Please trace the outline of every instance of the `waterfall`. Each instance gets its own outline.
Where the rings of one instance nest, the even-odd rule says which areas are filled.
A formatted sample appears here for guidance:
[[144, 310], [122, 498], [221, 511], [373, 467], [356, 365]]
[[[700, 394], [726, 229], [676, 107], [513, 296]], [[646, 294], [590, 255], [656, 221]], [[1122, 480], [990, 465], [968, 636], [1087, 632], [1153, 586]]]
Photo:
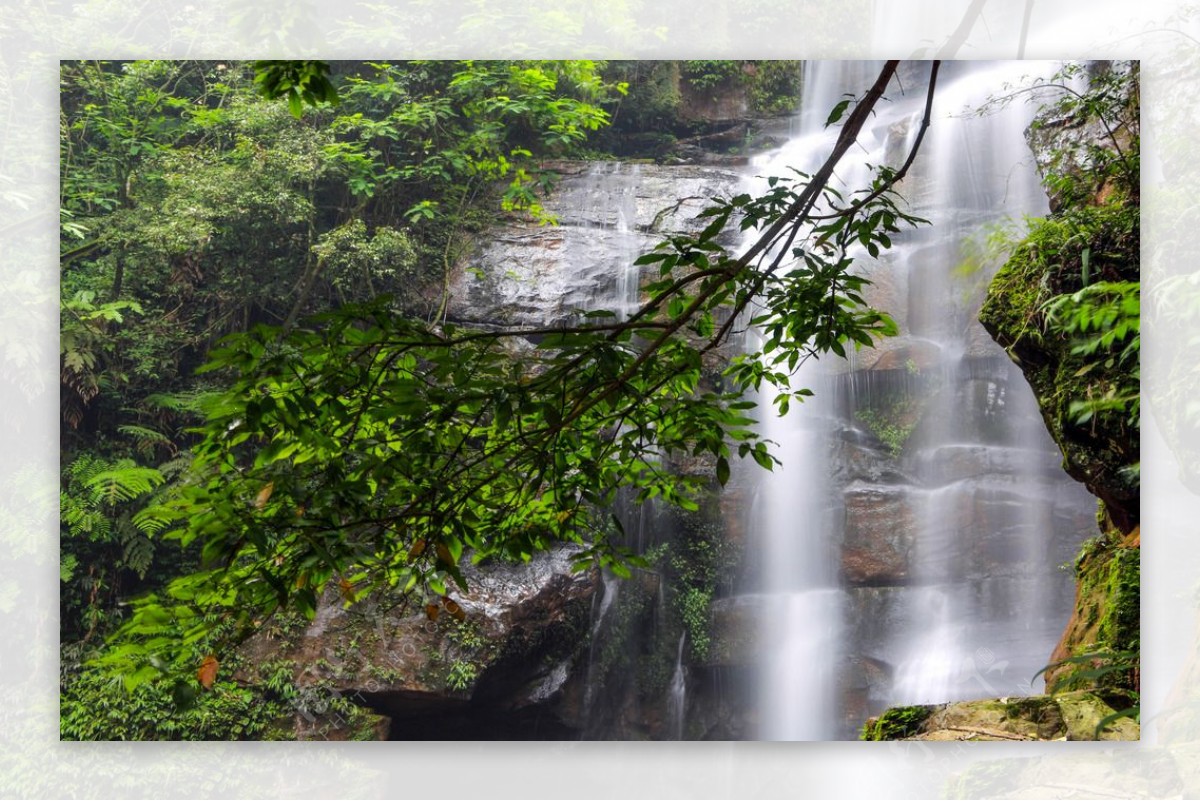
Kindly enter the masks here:
[[669, 739], [674, 740], [683, 740], [686, 693], [685, 669], [683, 662], [684, 647], [686, 639], [686, 631], [680, 636], [674, 670], [669, 687], [668, 704], [668, 715]]
[[[901, 193], [931, 225], [894, 238], [895, 246], [874, 261], [859, 253], [856, 268], [873, 281], [867, 300], [895, 316], [902, 336], [841, 360], [831, 356], [801, 368], [792, 384], [817, 389], [817, 395], [779, 420], [766, 391], [759, 399], [762, 435], [775, 442], [782, 467], [760, 477], [756, 514], [761, 665], [758, 672], [759, 738], [788, 740], [853, 737], [856, 723], [886, 705], [1034, 693], [1030, 679], [1048, 660], [1069, 608], [1069, 577], [1055, 568], [1086, 533], [1079, 521], [1095, 501], [1052, 465], [1059, 460], [1024, 378], [975, 319], [994, 264], [962, 271], [971, 248], [992, 224], [1048, 211], [1023, 133], [1033, 110], [1020, 102], [988, 117], [971, 112], [1032, 70], [1048, 73], [1052, 65], [1009, 64], [947, 64], [936, 92], [932, 125]], [[828, 152], [838, 127], [823, 128], [831, 107], [849, 94], [861, 94], [877, 74], [877, 64], [814, 63], [807, 65], [798, 136], [753, 165], [758, 176], [785, 175], [789, 166], [811, 173]], [[900, 164], [913, 140], [925, 99], [920, 74], [904, 74], [893, 86], [836, 172], [839, 189], [865, 186], [871, 164]]]
[[[862, 292], [869, 303], [895, 317], [902, 333], [869, 349], [801, 364], [791, 383], [817, 393], [778, 419], [769, 387], [759, 393], [760, 429], [783, 464], [771, 472], [740, 462], [718, 502], [691, 516], [621, 495], [616, 511], [625, 533], [624, 545], [651, 558], [627, 580], [606, 574], [593, 606], [589, 641], [572, 703], [581, 737], [600, 739], [722, 738], [789, 740], [853, 739], [865, 719], [890, 705], [1029, 694], [1041, 689], [1030, 679], [1046, 664], [1071, 607], [1072, 577], [1059, 569], [1094, 530], [1095, 499], [1065, 474], [1024, 377], [975, 319], [995, 265], [978, 256], [977, 244], [994, 222], [1045, 213], [1047, 205], [1022, 136], [1032, 110], [1020, 101], [989, 117], [969, 112], [1030, 70], [1049, 73], [1050, 64], [944, 64], [931, 127], [901, 190], [911, 212], [933, 224], [892, 237], [894, 246], [874, 260], [855, 252], [855, 269], [873, 282]], [[832, 106], [872, 84], [879, 64], [818, 62], [804, 66], [805, 96], [788, 143], [755, 158], [747, 175], [705, 167], [598, 163], [568, 168], [563, 190], [547, 201], [561, 226], [533, 231], [517, 225], [485, 250], [481, 260], [494, 265], [484, 278], [465, 270], [458, 317], [547, 326], [572, 320], [580, 309], [611, 309], [624, 318], [638, 306], [640, 275], [633, 261], [667, 234], [695, 234], [709, 197], [764, 192], [768, 177], [815, 171], [839, 130], [824, 125]], [[834, 175], [834, 188], [853, 191], [870, 183], [870, 164], [899, 166], [915, 139], [925, 99], [926, 64], [905, 66]], [[698, 530], [712, 531], [723, 515], [723, 565], [742, 560], [697, 596], [709, 600], [708, 618], [682, 618], [686, 587], [672, 584], [698, 557], [687, 550]]]
[[568, 253], [564, 258], [584, 261], [614, 278], [609, 292], [598, 296], [588, 306], [588, 310], [596, 308], [611, 310], [624, 320], [639, 307], [639, 267], [633, 263], [646, 247], [646, 237], [638, 231], [638, 193], [641, 177], [641, 165], [634, 163], [610, 162], [595, 162], [589, 166], [580, 191], [587, 208], [573, 241], [567, 243], [567, 248], [574, 248], [579, 253]]

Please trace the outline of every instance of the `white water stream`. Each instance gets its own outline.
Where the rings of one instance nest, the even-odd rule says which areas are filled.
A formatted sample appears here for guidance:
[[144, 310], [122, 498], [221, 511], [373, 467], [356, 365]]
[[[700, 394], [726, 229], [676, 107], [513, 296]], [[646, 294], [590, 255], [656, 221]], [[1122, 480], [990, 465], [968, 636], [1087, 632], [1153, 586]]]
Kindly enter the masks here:
[[[997, 222], [1047, 213], [1046, 203], [1023, 134], [1033, 110], [1020, 102], [988, 117], [969, 113], [1033, 70], [1046, 74], [1053, 64], [950, 64], [939, 81], [930, 130], [902, 191], [916, 214], [934, 223], [902, 236], [878, 261], [863, 257], [859, 269], [879, 286], [867, 294], [900, 322], [903, 336], [881, 348], [807, 365], [793, 378], [793, 385], [831, 389], [780, 419], [763, 412], [762, 434], [777, 443], [783, 467], [761, 479], [756, 512], [756, 547], [761, 550], [760, 605], [759, 733], [763, 740], [813, 740], [851, 736], [852, 721], [887, 704], [926, 703], [1037, 691], [1031, 676], [1046, 663], [1065, 619], [1064, 581], [1050, 555], [1055, 525], [1071, 526], [1070, 509], [1089, 504], [1086, 493], [1046, 467], [1056, 456], [1028, 386], [975, 319], [993, 264], [961, 275], [968, 244]], [[829, 151], [837, 127], [823, 128], [831, 107], [848, 94], [861, 94], [878, 73], [878, 64], [830, 63], [807, 64], [799, 131], [784, 147], [754, 164], [757, 176], [785, 175], [788, 166], [812, 173]], [[909, 73], [901, 95], [897, 81], [836, 173], [841, 189], [866, 186], [870, 164], [899, 166], [915, 136], [925, 98], [922, 76]], [[894, 426], [911, 428], [885, 480], [848, 471], [838, 441], [870, 439], [868, 422], [892, 413]], [[868, 563], [890, 547], [900, 565], [862, 579], [846, 567], [839, 545], [865, 539]], [[896, 518], [868, 523], [846, 501], [855, 492], [885, 499]], [[867, 660], [888, 676], [855, 687], [854, 668]], [[759, 408], [771, 409], [771, 395], [764, 392]]]

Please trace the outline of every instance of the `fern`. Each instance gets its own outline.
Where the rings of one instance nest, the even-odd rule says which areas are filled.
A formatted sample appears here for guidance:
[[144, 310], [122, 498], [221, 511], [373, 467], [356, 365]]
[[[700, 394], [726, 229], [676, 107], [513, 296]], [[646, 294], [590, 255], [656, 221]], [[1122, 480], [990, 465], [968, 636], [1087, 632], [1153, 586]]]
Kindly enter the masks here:
[[60, 560], [60, 580], [64, 583], [70, 582], [78, 565], [78, 560], [76, 556], [72, 554], [68, 554]]
[[158, 393], [152, 394], [145, 398], [144, 403], [149, 406], [175, 412], [201, 413], [206, 400], [213, 396], [213, 392], [194, 391], [190, 392], [166, 393]]
[[151, 505], [133, 515], [131, 521], [138, 530], [149, 537], [161, 532], [179, 519], [176, 513], [161, 505]]
[[166, 480], [158, 469], [137, 466], [131, 459], [117, 461], [110, 469], [99, 472], [82, 483], [92, 492], [94, 500], [111, 506], [136, 499], [150, 492]]
[[69, 534], [74, 537], [83, 536], [92, 541], [100, 541], [107, 540], [111, 531], [111, 520], [101, 511], [97, 509], [87, 501], [63, 492], [60, 497], [61, 515], [62, 521], [67, 525]]
[[166, 477], [170, 478], [178, 475], [187, 469], [192, 465], [193, 459], [191, 454], [186, 452], [159, 465], [157, 469]]
[[124, 566], [136, 572], [140, 578], [144, 578], [153, 561], [154, 547], [153, 542], [144, 533], [134, 526], [121, 526], [123, 558]]
[[176, 453], [177, 449], [173, 442], [165, 435], [153, 429], [130, 424], [118, 426], [118, 431], [134, 440], [138, 451], [146, 455], [152, 455], [156, 446], [162, 446], [172, 455]]

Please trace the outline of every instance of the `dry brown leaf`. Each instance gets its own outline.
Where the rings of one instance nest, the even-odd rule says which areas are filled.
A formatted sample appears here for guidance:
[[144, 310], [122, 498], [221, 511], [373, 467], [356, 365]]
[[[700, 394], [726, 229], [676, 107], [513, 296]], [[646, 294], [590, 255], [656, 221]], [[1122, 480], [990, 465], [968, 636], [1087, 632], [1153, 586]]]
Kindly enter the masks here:
[[217, 675], [219, 664], [218, 660], [212, 655], [208, 655], [203, 660], [200, 667], [197, 672], [197, 677], [202, 686], [207, 689], [211, 688]]
[[255, 500], [255, 508], [262, 510], [273, 493], [274, 484], [272, 480], [266, 484], [259, 492]]
[[448, 597], [443, 597], [443, 604], [447, 612], [453, 616], [457, 620], [461, 622], [466, 619], [466, 613], [458, 603]]

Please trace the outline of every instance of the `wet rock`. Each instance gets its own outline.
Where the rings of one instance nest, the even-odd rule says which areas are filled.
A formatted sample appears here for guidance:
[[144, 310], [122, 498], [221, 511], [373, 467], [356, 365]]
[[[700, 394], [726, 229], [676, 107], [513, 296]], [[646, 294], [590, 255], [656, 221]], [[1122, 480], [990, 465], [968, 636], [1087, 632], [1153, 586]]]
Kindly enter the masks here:
[[[297, 665], [296, 685], [301, 693], [315, 691], [347, 698], [391, 719], [390, 739], [439, 739], [461, 729], [477, 740], [498, 736], [527, 739], [521, 721], [537, 725], [545, 736], [564, 734], [565, 726], [552, 707], [564, 690], [576, 655], [585, 642], [592, 597], [599, 583], [596, 571], [574, 572], [571, 565], [578, 549], [563, 546], [537, 555], [527, 564], [494, 563], [463, 568], [470, 590], [451, 592], [435, 614], [397, 599], [377, 598], [346, 609], [334, 592], [323, 598], [312, 624], [292, 643], [252, 642], [250, 647], [259, 662], [272, 658], [292, 659]], [[306, 722], [297, 718], [298, 731]]]
[[714, 601], [711, 607], [712, 623], [711, 644], [703, 664], [710, 667], [746, 666], [756, 664], [758, 657], [764, 605], [760, 595], [740, 595]]
[[910, 577], [910, 559], [915, 540], [917, 529], [908, 493], [902, 488], [875, 485], [852, 488], [844, 493], [845, 505], [845, 519], [844, 534], [841, 550], [841, 572], [845, 581], [852, 585], [892, 585], [905, 583]]
[[1136, 740], [1140, 738], [1140, 726], [1132, 719], [1127, 717], [1110, 720], [1101, 729], [1101, 724], [1111, 717], [1116, 710], [1098, 695], [1087, 691], [1078, 691], [1055, 696], [1066, 730], [1066, 740]]
[[1054, 450], [981, 445], [973, 443], [963, 443], [923, 449], [912, 459], [915, 472], [924, 486], [937, 486], [958, 481], [989, 476], [1014, 476], [1022, 473], [1044, 479], [1062, 477], [1060, 458]]
[[897, 346], [884, 352], [871, 366], [870, 370], [904, 370], [916, 374], [926, 373], [940, 368], [944, 358], [943, 349], [931, 341], [911, 340], [910, 341], [898, 343]]
[[843, 702], [839, 704], [843, 717], [842, 725], [848, 738], [855, 738], [862, 721], [886, 707], [885, 699], [889, 696], [894, 676], [894, 666], [883, 660], [861, 655], [852, 655], [845, 660], [838, 683]]
[[837, 432], [830, 461], [830, 474], [832, 479], [839, 484], [858, 482], [873, 484], [913, 484], [913, 477], [904, 470], [902, 465], [890, 456], [886, 446], [864, 426], [842, 426]]
[[640, 285], [647, 275], [632, 263], [669, 235], [698, 233], [708, 222], [696, 216], [717, 196], [731, 197], [741, 178], [729, 169], [693, 166], [670, 167], [650, 164], [611, 162], [556, 162], [545, 165], [559, 172], [561, 180], [544, 203], [545, 212], [558, 222], [548, 226], [515, 220], [488, 235], [487, 241], [454, 266], [451, 274], [449, 316], [455, 320], [480, 324], [542, 327], [563, 325], [577, 320], [581, 311], [604, 308], [628, 314], [638, 306]]
[[[1141, 728], [1130, 718], [1118, 718], [1101, 729], [1098, 724], [1116, 711], [1110, 703], [1096, 694], [1083, 691], [1057, 695], [975, 700], [930, 706], [892, 708], [876, 718], [869, 719], [864, 729], [871, 739], [1028, 741], [1067, 740], [1138, 740]], [[1117, 705], [1127, 703], [1129, 699], [1121, 699]]]

